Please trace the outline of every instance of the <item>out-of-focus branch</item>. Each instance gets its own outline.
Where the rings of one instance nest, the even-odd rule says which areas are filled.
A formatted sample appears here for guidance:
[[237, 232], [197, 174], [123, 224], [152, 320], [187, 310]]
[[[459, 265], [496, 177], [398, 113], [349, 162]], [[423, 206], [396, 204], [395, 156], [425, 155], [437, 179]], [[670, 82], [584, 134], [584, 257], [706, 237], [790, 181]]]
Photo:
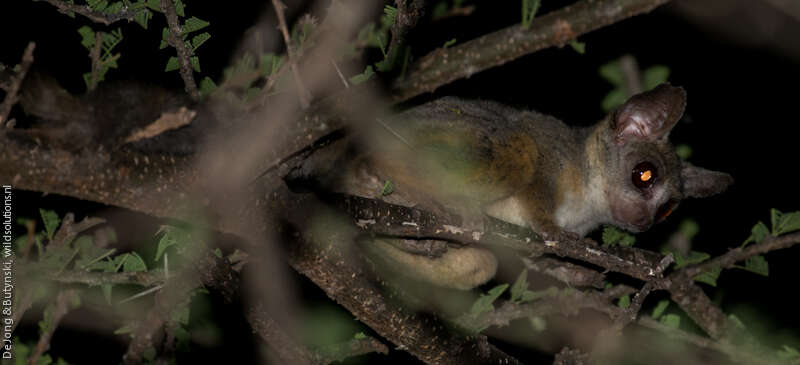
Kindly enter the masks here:
[[279, 21], [279, 26], [286, 46], [289, 65], [296, 83], [298, 90], [298, 95], [302, 108], [305, 109], [309, 107], [310, 103], [310, 98], [309, 93], [305, 87], [297, 67], [297, 63], [296, 54], [289, 33], [283, 10], [285, 7], [280, 0], [272, 0], [272, 3]]
[[414, 63], [405, 78], [396, 82], [393, 87], [395, 101], [402, 101], [436, 89], [451, 82], [508, 62], [523, 56], [551, 46], [560, 46], [581, 35], [633, 16], [651, 11], [670, 0], [584, 0], [535, 19], [529, 28], [525, 29], [520, 25], [511, 26], [449, 48], [441, 48], [431, 52]]
[[50, 345], [50, 340], [61, 320], [69, 311], [77, 307], [81, 301], [76, 290], [66, 290], [59, 293], [55, 299], [45, 310], [44, 330], [41, 334], [38, 342], [33, 352], [28, 360], [29, 364], [37, 364], [39, 358], [46, 352]]
[[0, 128], [7, 126], [8, 117], [12, 108], [18, 101], [20, 87], [34, 59], [33, 56], [33, 52], [35, 48], [35, 42], [30, 42], [27, 46], [23, 54], [19, 71], [14, 74], [8, 84], [5, 97], [0, 107]]

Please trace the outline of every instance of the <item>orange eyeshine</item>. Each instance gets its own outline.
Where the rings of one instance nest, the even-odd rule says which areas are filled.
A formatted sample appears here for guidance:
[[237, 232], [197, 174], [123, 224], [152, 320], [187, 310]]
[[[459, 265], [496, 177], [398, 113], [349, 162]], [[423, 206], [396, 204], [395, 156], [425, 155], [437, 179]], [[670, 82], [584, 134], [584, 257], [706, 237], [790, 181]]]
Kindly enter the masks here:
[[652, 177], [652, 172], [651, 170], [647, 170], [643, 172], [642, 172], [640, 176], [640, 179], [643, 181], [649, 181]]

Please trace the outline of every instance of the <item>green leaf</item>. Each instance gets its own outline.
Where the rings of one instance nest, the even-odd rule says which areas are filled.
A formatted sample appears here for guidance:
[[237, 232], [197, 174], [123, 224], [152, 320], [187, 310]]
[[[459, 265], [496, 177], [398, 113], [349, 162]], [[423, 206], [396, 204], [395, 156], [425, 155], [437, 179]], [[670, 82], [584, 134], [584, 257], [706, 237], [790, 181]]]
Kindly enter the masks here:
[[223, 258], [223, 254], [221, 250], [218, 248], [217, 248], [213, 251], [216, 257], [221, 259]]
[[492, 304], [508, 287], [508, 284], [501, 284], [489, 290], [488, 294], [482, 294], [473, 304], [469, 313], [473, 315], [478, 315], [482, 313], [492, 311], [494, 308]]
[[716, 281], [718, 278], [722, 270], [719, 266], [715, 266], [709, 271], [699, 274], [693, 278], [696, 281], [705, 283], [710, 285], [716, 287], [717, 283]]
[[190, 317], [190, 309], [189, 305], [180, 305], [171, 312], [170, 320], [171, 320], [183, 325], [188, 325]]
[[730, 314], [728, 317], [729, 320], [734, 324], [736, 328], [742, 329], [746, 329], [746, 327], [742, 321], [735, 315], [734, 314]]
[[268, 77], [274, 74], [279, 70], [283, 63], [283, 57], [276, 55], [272, 53], [267, 53], [260, 56], [260, 66], [261, 72], [264, 77]]
[[164, 253], [168, 248], [177, 244], [177, 240], [176, 236], [172, 233], [172, 229], [165, 228], [163, 233], [158, 242], [157, 247], [156, 255], [154, 261], [159, 261]]
[[758, 255], [746, 259], [744, 269], [755, 273], [761, 275], [765, 276], [769, 276], [769, 268], [768, 263], [763, 255]]
[[102, 12], [108, 5], [108, 1], [106, 0], [86, 0], [87, 4], [91, 10], [99, 12]]
[[155, 348], [151, 346], [146, 349], [142, 352], [142, 358], [143, 358], [148, 361], [152, 361], [156, 358], [157, 353]]
[[699, 224], [695, 220], [691, 219], [684, 219], [680, 224], [679, 228], [678, 228], [681, 233], [687, 240], [691, 240], [698, 234], [700, 229]]
[[600, 76], [606, 80], [614, 86], [619, 87], [624, 86], [624, 75], [618, 60], [614, 60], [601, 66], [599, 70]]
[[390, 28], [395, 24], [398, 12], [397, 8], [393, 7], [389, 5], [385, 5], [384, 10], [384, 14], [381, 19], [382, 26], [386, 28]]
[[654, 320], [660, 318], [668, 306], [669, 304], [669, 300], [661, 300], [653, 310], [651, 316]]
[[602, 239], [605, 246], [615, 246], [617, 245], [629, 247], [635, 243], [635, 237], [632, 235], [616, 227], [610, 226], [605, 226], [602, 235]]
[[386, 180], [380, 194], [382, 196], [386, 196], [390, 195], [393, 191], [393, 185], [391, 181], [390, 180]]
[[178, 326], [175, 330], [176, 346], [179, 351], [185, 352], [189, 352], [189, 345], [191, 337], [189, 332], [183, 326]]
[[163, 49], [167, 47], [169, 44], [167, 40], [168, 40], [170, 36], [170, 32], [168, 28], [164, 27], [162, 30], [162, 38], [159, 47], [159, 49]]
[[82, 38], [81, 43], [86, 49], [90, 51], [93, 49], [96, 39], [95, 33], [89, 26], [83, 26], [78, 29], [78, 33], [80, 34]]
[[357, 85], [367, 81], [368, 80], [374, 75], [374, 71], [372, 67], [373, 66], [368, 65], [365, 69], [365, 71], [361, 74], [356, 75], [350, 78], [349, 80], [352, 84]]
[[519, 303], [525, 303], [547, 296], [553, 296], [558, 295], [559, 292], [557, 288], [553, 287], [549, 287], [548, 289], [539, 291], [524, 290], [520, 298]]
[[608, 93], [604, 98], [601, 103], [601, 107], [605, 112], [609, 112], [624, 103], [626, 99], [626, 95], [624, 91], [620, 88], [616, 88]]
[[40, 209], [40, 214], [49, 240], [52, 240], [55, 233], [60, 223], [60, 219], [55, 211], [47, 210]]
[[751, 234], [748, 238], [742, 245], [741, 247], [745, 247], [748, 243], [753, 242], [759, 243], [770, 234], [769, 230], [763, 222], [759, 221], [751, 230]]
[[149, 8], [153, 10], [158, 12], [162, 12], [160, 5], [160, 0], [147, 0], [146, 5]]
[[433, 8], [432, 12], [431, 13], [432, 19], [436, 20], [437, 19], [443, 17], [447, 14], [449, 7], [447, 1], [439, 1]]
[[779, 222], [781, 218], [782, 213], [778, 210], [774, 208], [772, 208], [770, 212], [771, 224], [772, 230], [772, 234], [775, 235], [776, 229], [776, 228], [779, 224]]
[[359, 340], [365, 339], [368, 337], [363, 333], [365, 332], [359, 332], [354, 335], [354, 339]]
[[179, 69], [179, 65], [178, 58], [174, 56], [169, 58], [165, 68], [165, 72], [169, 72], [171, 71], [178, 70]]
[[782, 213], [776, 209], [772, 209], [773, 222], [772, 229], [773, 235], [776, 236], [795, 231], [800, 229], [800, 211], [793, 212], [789, 213]]
[[213, 82], [214, 81], [207, 76], [200, 81], [199, 89], [200, 87], [200, 94], [205, 97], [211, 94], [217, 89], [217, 85]]
[[522, 21], [521, 23], [522, 27], [526, 29], [529, 28], [541, 4], [541, 0], [522, 0]]
[[456, 38], [452, 38], [444, 43], [442, 48], [445, 49], [451, 46], [457, 42]]
[[618, 305], [621, 308], [625, 309], [629, 307], [630, 305], [630, 295], [628, 294], [625, 295], [619, 298]]
[[800, 359], [800, 351], [793, 347], [787, 345], [783, 345], [781, 349], [777, 353], [777, 357], [782, 360], [795, 360]]
[[580, 54], [585, 54], [585, 48], [586, 46], [584, 42], [580, 42], [575, 39], [572, 39], [569, 44], [573, 50]]
[[134, 252], [129, 252], [127, 258], [124, 262], [123, 267], [123, 272], [146, 272], [147, 268], [145, 263], [138, 253]]
[[119, 13], [122, 9], [123, 7], [123, 3], [121, 1], [117, 1], [108, 6], [104, 11], [105, 13], [110, 14], [114, 14]]
[[662, 317], [661, 318], [660, 322], [666, 326], [667, 326], [671, 328], [678, 329], [680, 326], [680, 316], [679, 316], [675, 314], [667, 314]]
[[192, 49], [195, 50], [201, 45], [211, 38], [211, 36], [208, 32], [204, 32], [193, 37], [192, 40]]
[[22, 342], [20, 338], [15, 336], [12, 341], [14, 348], [15, 365], [28, 365], [27, 359], [30, 355], [31, 351], [31, 347], [23, 342]]
[[201, 72], [199, 60], [199, 57], [197, 56], [191, 56], [190, 59], [192, 65], [195, 72]]
[[689, 265], [696, 264], [700, 263], [710, 258], [710, 255], [706, 253], [697, 251], [689, 251], [688, 257], [684, 257], [676, 252], [672, 252], [675, 259], [675, 270]]
[[136, 13], [134, 17], [134, 21], [136, 22], [145, 29], [147, 29], [149, 20], [152, 18], [153, 14], [149, 9], [142, 9]]
[[643, 84], [644, 90], [650, 90], [663, 83], [667, 81], [670, 73], [670, 69], [666, 66], [662, 65], [656, 65], [645, 69], [642, 75]]
[[690, 157], [692, 153], [692, 149], [689, 145], [685, 144], [680, 144], [675, 147], [675, 151], [681, 160], [686, 161]]
[[539, 316], [531, 316], [533, 317], [528, 317], [529, 322], [533, 328], [535, 332], [543, 332], [547, 327], [547, 323], [545, 319], [543, 317]]
[[128, 334], [133, 334], [137, 327], [137, 323], [130, 323], [113, 331], [113, 334], [117, 335]]
[[182, 28], [182, 34], [184, 35], [204, 28], [210, 25], [210, 23], [194, 16], [186, 20]]
[[180, 0], [173, 0], [173, 2], [175, 5], [176, 14], [181, 17], [185, 17], [185, 7], [184, 3]]
[[511, 302], [516, 303], [521, 300], [523, 295], [528, 288], [527, 273], [527, 269], [523, 269], [514, 283], [511, 287], [510, 293], [511, 297]]

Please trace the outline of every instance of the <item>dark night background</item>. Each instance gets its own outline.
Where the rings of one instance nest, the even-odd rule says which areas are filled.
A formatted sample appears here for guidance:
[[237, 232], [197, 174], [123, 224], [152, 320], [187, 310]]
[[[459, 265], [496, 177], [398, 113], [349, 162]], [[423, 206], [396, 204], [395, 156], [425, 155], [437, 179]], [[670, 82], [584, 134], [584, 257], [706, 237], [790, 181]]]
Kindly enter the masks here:
[[[445, 95], [490, 99], [535, 109], [573, 124], [590, 124], [603, 116], [599, 103], [612, 87], [598, 75], [598, 67], [625, 54], [634, 54], [642, 68], [658, 64], [670, 67], [670, 83], [684, 87], [689, 97], [686, 114], [671, 136], [673, 143], [691, 145], [691, 163], [732, 174], [736, 183], [726, 194], [707, 199], [686, 201], [666, 222], [637, 237], [637, 246], [657, 249], [684, 218], [693, 218], [701, 225], [693, 249], [716, 255], [742, 243], [758, 220], [768, 223], [770, 207], [786, 212], [800, 210], [797, 178], [798, 124], [797, 115], [800, 55], [800, 13], [783, 13], [771, 4], [779, 0], [745, 2], [753, 11], [698, 15], [686, 1], [674, 3], [578, 38], [587, 45], [585, 54], [578, 54], [568, 46], [544, 50], [440, 88], [436, 93], [412, 100], [409, 105]], [[28, 41], [36, 41], [34, 70], [53, 75], [74, 94], [86, 91], [81, 75], [91, 67], [86, 53], [76, 29], [90, 21], [82, 17], [68, 18], [47, 3], [16, 0], [0, 5], [1, 62], [9, 66], [17, 63]], [[740, 270], [724, 270], [717, 289], [701, 284], [726, 313], [736, 313], [754, 333], [790, 333], [796, 342], [781, 342], [800, 348], [800, 316], [796, 315], [797, 303], [788, 297], [795, 292], [800, 247], [768, 254], [770, 277], [763, 277]], [[213, 2], [188, 1], [187, 13], [211, 22], [211, 38], [199, 51], [204, 75], [219, 81], [239, 37], [264, 12], [273, 12], [269, 2], [237, 2], [236, 6]], [[157, 14], [146, 31], [136, 24], [120, 23], [125, 38], [118, 51], [123, 54], [118, 69], [108, 71], [106, 81], [136, 79], [183, 90], [178, 72], [164, 73], [162, 69], [174, 50], [158, 50], [163, 22]], [[412, 51], [417, 57], [453, 38], [460, 42], [520, 21], [519, 2], [466, 2], [478, 5], [471, 17], [458, 17], [418, 27], [412, 35]], [[107, 216], [123, 242], [145, 240], [155, 232], [158, 222], [135, 213], [52, 195], [16, 190], [15, 211], [18, 216], [37, 217], [39, 208], [76, 212], [79, 219], [86, 214]], [[126, 346], [123, 336], [104, 335], [88, 330], [60, 328], [55, 334], [50, 353], [81, 364], [90, 350], [100, 363], [118, 362]], [[234, 351], [255, 359], [256, 344], [243, 318], [213, 296], [207, 309], [225, 334], [220, 349], [193, 344], [193, 359], [224, 360]], [[36, 340], [39, 311], [32, 310], [16, 333], [28, 341]], [[309, 302], [324, 300], [324, 295], [300, 276]], [[544, 0], [540, 15], [570, 2]], [[295, 3], [288, 14], [295, 18], [310, 7]], [[401, 362], [410, 358], [400, 350], [391, 352]], [[661, 297], [655, 296], [646, 302], [653, 304]], [[378, 354], [368, 360], [384, 360]], [[748, 21], [743, 14], [754, 15]]]

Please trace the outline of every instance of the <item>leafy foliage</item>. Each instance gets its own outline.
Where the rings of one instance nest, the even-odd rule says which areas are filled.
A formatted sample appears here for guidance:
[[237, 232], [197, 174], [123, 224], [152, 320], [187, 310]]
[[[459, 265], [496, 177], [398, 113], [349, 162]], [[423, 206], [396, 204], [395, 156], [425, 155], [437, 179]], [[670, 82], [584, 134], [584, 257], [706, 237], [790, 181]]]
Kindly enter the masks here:
[[585, 54], [586, 45], [584, 42], [580, 42], [575, 39], [572, 39], [569, 44], [572, 49], [576, 52], [580, 54]]
[[52, 240], [57, 228], [60, 223], [60, 219], [56, 212], [47, 210], [39, 209], [40, 213], [45, 229], [48, 239]]
[[748, 243], [752, 242], [759, 243], [770, 234], [770, 232], [766, 225], [760, 221], [751, 229], [751, 234], [748, 238], [742, 245], [742, 247], [746, 246]]
[[386, 180], [380, 194], [381, 196], [385, 196], [390, 195], [393, 191], [393, 185], [390, 180]]
[[[123, 38], [121, 29], [117, 28], [110, 33], [100, 32], [101, 46], [101, 52], [98, 60], [92, 60], [97, 63], [92, 66], [97, 69], [95, 75], [91, 72], [84, 73], [83, 77], [88, 89], [93, 90], [99, 82], [104, 81], [105, 75], [109, 69], [118, 67], [117, 62], [121, 55], [112, 53], [113, 49], [121, 42]], [[97, 33], [88, 26], [83, 26], [77, 30], [82, 38], [81, 43], [91, 54], [96, 46], [97, 37]]]
[[771, 212], [772, 236], [779, 236], [783, 234], [792, 232], [800, 229], [800, 211], [788, 213], [782, 213], [776, 209], [772, 209]]
[[722, 270], [720, 266], [715, 266], [710, 270], [699, 274], [693, 278], [696, 281], [705, 283], [710, 285], [716, 287], [717, 283], [716, 281], [718, 278]]
[[619, 298], [617, 305], [621, 308], [625, 309], [629, 307], [630, 305], [630, 301], [631, 299], [629, 294], [627, 294]]
[[368, 81], [375, 73], [373, 69], [373, 67], [368, 65], [363, 73], [354, 76], [349, 79], [350, 83], [354, 84], [355, 85]]
[[603, 230], [602, 237], [603, 242], [605, 247], [615, 246], [617, 245], [629, 247], [634, 245], [635, 241], [635, 237], [631, 234], [620, 229], [616, 227], [610, 226], [605, 226]]
[[527, 270], [522, 270], [515, 282], [511, 287], [510, 294], [511, 296], [510, 301], [513, 303], [524, 303], [532, 301], [545, 295], [551, 294], [552, 291], [535, 292], [528, 289]]
[[769, 276], [769, 268], [768, 263], [763, 255], [756, 255], [745, 260], [745, 266], [736, 266], [736, 267], [764, 276]]
[[480, 296], [473, 304], [470, 310], [470, 315], [476, 316], [482, 313], [488, 312], [494, 310], [493, 302], [510, 286], [507, 284], [501, 284], [489, 290], [489, 292]]
[[653, 310], [651, 316], [654, 319], [659, 319], [664, 313], [666, 309], [669, 305], [669, 300], [661, 300], [656, 306]]

